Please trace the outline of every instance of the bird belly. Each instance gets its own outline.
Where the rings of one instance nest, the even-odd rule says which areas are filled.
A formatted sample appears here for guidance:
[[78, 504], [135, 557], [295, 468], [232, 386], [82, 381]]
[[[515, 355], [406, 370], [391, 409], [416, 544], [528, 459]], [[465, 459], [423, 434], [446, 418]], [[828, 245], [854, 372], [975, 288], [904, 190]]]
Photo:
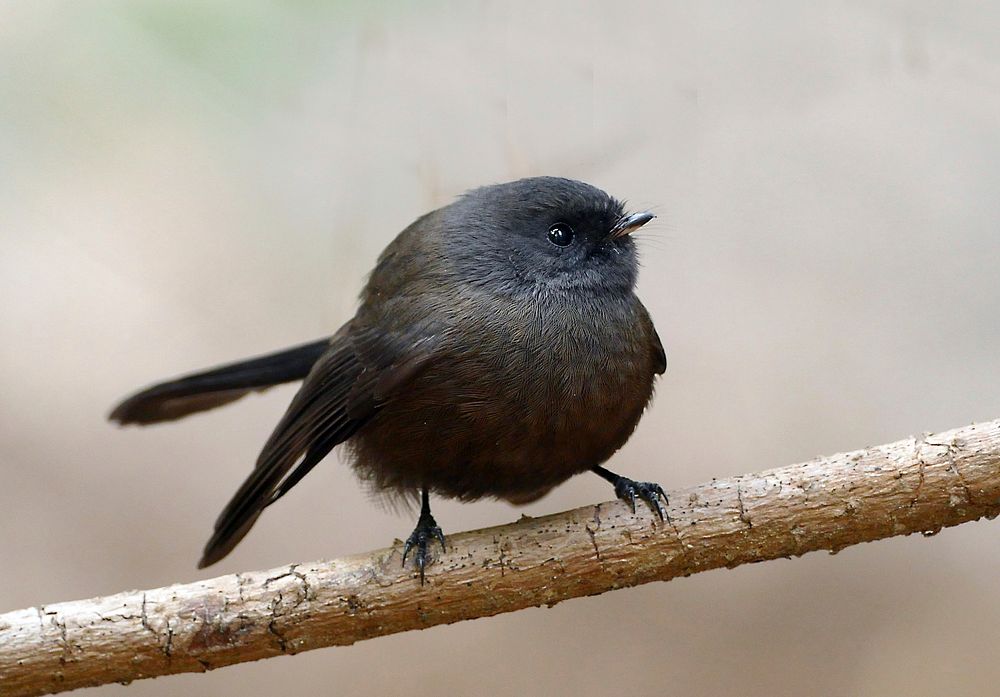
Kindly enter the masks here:
[[[467, 500], [493, 496], [522, 504], [540, 497], [557, 484], [606, 460], [628, 439], [651, 395], [653, 371], [648, 357], [640, 351], [599, 352], [590, 345], [570, 341], [561, 346], [546, 345], [544, 350], [557, 350], [557, 369], [551, 369], [552, 361], [539, 360], [541, 348], [510, 345], [503, 355], [462, 355], [428, 368], [401, 396], [384, 404], [377, 415], [349, 441], [356, 471], [378, 491], [407, 494], [426, 486], [439, 495]], [[642, 345], [635, 342], [623, 342], [623, 346]]]

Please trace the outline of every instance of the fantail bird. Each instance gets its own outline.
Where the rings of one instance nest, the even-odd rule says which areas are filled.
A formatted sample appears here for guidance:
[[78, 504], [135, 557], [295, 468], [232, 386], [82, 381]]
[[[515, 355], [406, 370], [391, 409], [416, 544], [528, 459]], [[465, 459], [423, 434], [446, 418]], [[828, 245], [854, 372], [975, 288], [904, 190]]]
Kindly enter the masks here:
[[636, 296], [637, 252], [631, 233], [655, 217], [649, 212], [627, 214], [622, 203], [589, 184], [562, 178], [540, 177], [473, 189], [449, 205], [424, 215], [400, 233], [382, 253], [361, 295], [357, 313], [330, 338], [155, 385], [123, 401], [109, 417], [122, 424], [147, 424], [181, 417], [229, 403], [250, 392], [296, 380], [305, 380], [262, 450], [255, 467], [219, 517], [198, 568], [220, 561], [246, 534], [265, 508], [280, 499], [338, 444], [345, 443], [356, 473], [377, 491], [395, 497], [421, 497], [418, 525], [405, 543], [403, 561], [413, 547], [422, 583], [431, 539], [446, 542], [430, 511], [429, 493], [466, 500], [492, 496], [519, 504], [535, 500], [577, 472], [593, 471], [613, 484], [617, 496], [633, 504], [639, 496], [662, 518], [660, 485], [621, 477], [600, 466], [629, 438], [652, 395], [654, 378], [666, 369], [665, 351], [646, 310]]

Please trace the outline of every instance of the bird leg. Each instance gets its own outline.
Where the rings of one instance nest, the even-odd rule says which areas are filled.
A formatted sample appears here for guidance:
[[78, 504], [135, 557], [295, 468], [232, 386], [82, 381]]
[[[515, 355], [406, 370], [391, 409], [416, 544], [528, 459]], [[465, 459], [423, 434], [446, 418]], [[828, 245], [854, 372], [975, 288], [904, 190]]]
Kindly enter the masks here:
[[633, 513], [636, 511], [636, 497], [640, 498], [647, 503], [652, 510], [656, 512], [660, 519], [664, 520], [664, 512], [660, 505], [659, 498], [663, 498], [664, 503], [668, 503], [667, 495], [659, 484], [652, 482], [639, 482], [614, 473], [601, 466], [594, 466], [591, 471], [613, 484], [615, 493], [618, 498], [630, 503]]
[[442, 550], [446, 552], [445, 539], [441, 529], [437, 524], [430, 511], [428, 489], [423, 486], [422, 491], [422, 501], [421, 510], [416, 527], [406, 541], [404, 545], [402, 562], [405, 568], [406, 558], [412, 547], [417, 547], [414, 560], [420, 574], [421, 585], [424, 585], [424, 571], [427, 561], [427, 551], [428, 541], [432, 539], [438, 540], [442, 546]]

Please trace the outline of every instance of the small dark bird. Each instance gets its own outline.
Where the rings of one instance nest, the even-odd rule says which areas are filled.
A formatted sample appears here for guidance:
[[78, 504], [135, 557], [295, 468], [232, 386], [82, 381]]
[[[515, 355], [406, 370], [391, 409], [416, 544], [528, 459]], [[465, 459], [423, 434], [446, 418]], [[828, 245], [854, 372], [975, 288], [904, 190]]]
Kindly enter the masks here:
[[247, 533], [265, 508], [279, 500], [338, 444], [346, 443], [355, 472], [378, 492], [397, 498], [420, 500], [420, 519], [404, 545], [403, 564], [412, 548], [422, 584], [430, 541], [446, 542], [429, 508], [429, 493], [469, 501], [488, 496], [520, 504], [536, 500], [569, 477], [590, 470], [613, 484], [616, 495], [634, 506], [637, 496], [663, 519], [659, 498], [667, 499], [659, 484], [630, 480], [600, 466], [629, 438], [652, 395], [654, 378], [665, 371], [666, 355], [647, 311], [636, 296], [637, 252], [631, 233], [655, 217], [649, 212], [627, 214], [622, 203], [585, 182], [542, 176], [471, 190], [449, 205], [422, 216], [400, 233], [382, 253], [361, 295], [358, 312], [330, 338], [158, 384], [123, 401], [109, 417], [120, 424], [145, 424], [171, 420], [229, 403], [253, 391], [296, 380], [305, 380], [262, 450], [254, 469], [218, 518], [198, 566], [203, 568], [224, 558]]

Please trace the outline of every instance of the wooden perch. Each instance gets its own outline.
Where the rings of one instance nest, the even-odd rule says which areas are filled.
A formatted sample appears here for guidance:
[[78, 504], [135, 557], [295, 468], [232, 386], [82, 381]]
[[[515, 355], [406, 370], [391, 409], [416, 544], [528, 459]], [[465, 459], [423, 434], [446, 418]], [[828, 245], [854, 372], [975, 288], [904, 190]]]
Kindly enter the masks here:
[[670, 492], [669, 520], [663, 524], [644, 508], [633, 514], [623, 502], [609, 502], [493, 528], [451, 535], [447, 552], [428, 568], [427, 584], [422, 588], [412, 571], [400, 569], [400, 546], [331, 561], [303, 564], [82, 601], [64, 602], [0, 615], [0, 694], [10, 697], [47, 694], [82, 687], [219, 667], [485, 616], [714, 569], [825, 550], [915, 532], [929, 532], [1000, 513], [1000, 419], [940, 433]]

